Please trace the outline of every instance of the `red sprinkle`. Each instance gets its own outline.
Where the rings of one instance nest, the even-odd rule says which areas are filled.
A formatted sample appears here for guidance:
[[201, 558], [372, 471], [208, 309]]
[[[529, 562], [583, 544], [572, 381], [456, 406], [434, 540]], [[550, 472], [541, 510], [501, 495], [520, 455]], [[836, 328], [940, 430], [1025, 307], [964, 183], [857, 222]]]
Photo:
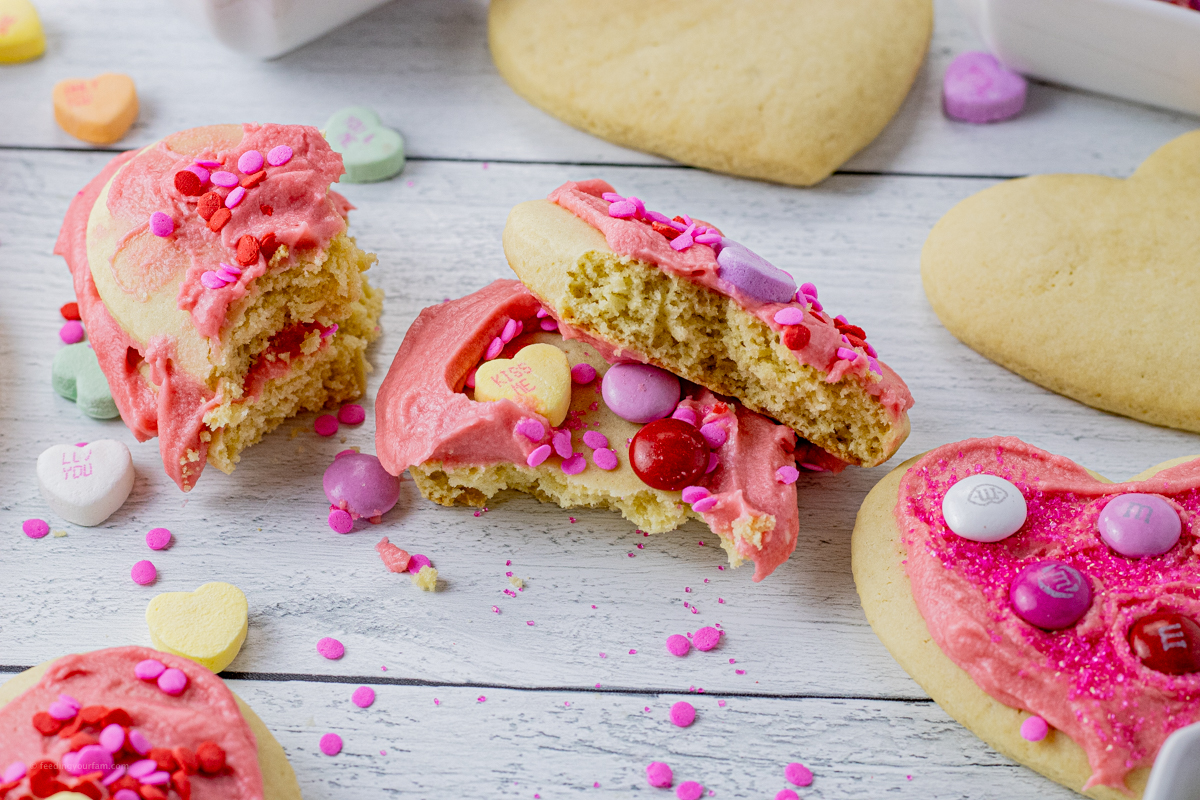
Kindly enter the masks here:
[[223, 207], [223, 199], [218, 193], [210, 191], [202, 196], [199, 201], [197, 207], [197, 214], [207, 221], [210, 220], [217, 210]]
[[267, 216], [273, 216], [273, 207], [269, 205], [265, 204], [260, 204], [260, 212]]
[[207, 773], [218, 773], [225, 767], [226, 752], [214, 742], [206, 741], [199, 745], [196, 752], [201, 770]]
[[33, 726], [44, 736], [51, 736], [59, 732], [65, 724], [65, 721], [55, 719], [46, 712], [38, 712], [33, 715], [32, 722]]
[[266, 176], [265, 170], [261, 170], [253, 174], [244, 177], [240, 183], [240, 187], [247, 189], [253, 188], [262, 182]]
[[202, 184], [198, 175], [189, 170], [181, 170], [174, 175], [174, 184], [176, 189], [186, 196], [196, 196], [201, 194], [202, 190]]
[[189, 748], [180, 746], [173, 749], [172, 752], [182, 771], [187, 775], [196, 774], [200, 769], [199, 761], [195, 753]]
[[811, 332], [808, 327], [801, 325], [786, 326], [782, 335], [782, 340], [785, 346], [792, 350], [797, 350], [801, 349], [807, 345], [811, 338]]
[[249, 266], [257, 262], [260, 251], [260, 246], [258, 240], [253, 236], [248, 233], [239, 238], [236, 247], [236, 259], [239, 265], [244, 266]]
[[280, 245], [277, 241], [276, 236], [274, 232], [269, 232], [263, 236], [260, 245], [260, 249], [265, 259], [269, 262]]
[[222, 206], [216, 210], [208, 220], [208, 226], [211, 231], [215, 232], [219, 232], [232, 217], [232, 213], [229, 209]]
[[67, 320], [75, 320], [77, 321], [81, 319], [77, 302], [69, 302], [60, 307], [60, 313], [63, 318]]
[[191, 796], [191, 787], [190, 780], [185, 772], [181, 770], [172, 774], [171, 779], [172, 784], [175, 790], [180, 796], [181, 800], [190, 800]]

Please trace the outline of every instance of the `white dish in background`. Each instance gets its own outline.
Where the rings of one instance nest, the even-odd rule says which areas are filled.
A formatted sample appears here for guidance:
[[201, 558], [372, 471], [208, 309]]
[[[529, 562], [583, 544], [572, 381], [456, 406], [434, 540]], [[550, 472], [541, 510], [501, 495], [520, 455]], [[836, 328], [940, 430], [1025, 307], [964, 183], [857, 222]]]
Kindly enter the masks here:
[[1023, 74], [1092, 91], [1200, 116], [1200, 12], [1157, 0], [957, 0], [990, 51], [1007, 66]]
[[1175, 731], [1167, 740], [1160, 751], [1151, 772], [1144, 795], [1143, 800], [1200, 800], [1200, 722]]
[[178, 4], [194, 21], [208, 29], [213, 36], [233, 50], [262, 59], [274, 58], [309, 42], [388, 1], [384, 0], [178, 0]]

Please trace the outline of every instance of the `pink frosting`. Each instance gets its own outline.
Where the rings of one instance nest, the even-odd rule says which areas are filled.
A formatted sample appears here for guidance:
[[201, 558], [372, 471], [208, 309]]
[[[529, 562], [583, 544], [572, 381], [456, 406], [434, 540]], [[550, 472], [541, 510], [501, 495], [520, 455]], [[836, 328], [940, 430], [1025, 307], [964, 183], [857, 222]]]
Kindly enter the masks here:
[[[75, 698], [83, 707], [94, 706], [123, 709], [132, 717], [132, 728], [141, 732], [154, 747], [187, 747], [194, 752], [200, 743], [210, 741], [220, 746], [226, 753], [227, 774], [212, 776], [198, 774], [191, 777], [193, 800], [262, 800], [263, 780], [258, 762], [256, 738], [239, 710], [233, 695], [218, 676], [189, 660], [142, 647], [122, 647], [66, 656], [54, 662], [37, 684], [0, 709], [0, 753], [4, 764], [19, 760], [29, 765], [47, 758], [61, 765], [63, 755], [68, 752], [68, 739], [43, 735], [31, 724], [34, 714], [45, 711], [63, 693]], [[167, 695], [154, 682], [137, 679], [134, 666], [145, 659], [156, 659], [167, 667], [182, 670], [188, 678], [187, 688], [178, 696]], [[22, 794], [20, 787], [28, 785], [28, 778], [14, 790], [14, 797]]]
[[[903, 477], [895, 513], [907, 551], [905, 566], [917, 605], [935, 642], [980, 688], [1001, 703], [1039, 715], [1084, 748], [1093, 773], [1086, 787], [1101, 785], [1125, 788], [1124, 779], [1132, 769], [1151, 765], [1167, 735], [1200, 719], [1200, 674], [1172, 676], [1146, 668], [1131, 650], [1127, 636], [1135, 620], [1157, 611], [1173, 611], [1200, 621], [1200, 551], [1193, 525], [1200, 510], [1200, 460], [1173, 467], [1144, 482], [1102, 484], [1073, 462], [1008, 437], [952, 443], [925, 454]], [[947, 529], [940, 507], [947, 490], [960, 479], [976, 473], [994, 474], [1015, 484], [1028, 504], [1028, 519], [1018, 533], [998, 543], [978, 543], [957, 536]], [[1074, 627], [1058, 632], [1041, 631], [1020, 619], [1008, 603], [1009, 584], [1026, 565], [1048, 559], [1063, 561], [1089, 578], [1095, 598], [1088, 612]], [[1096, 529], [1097, 517], [1110, 496], [1133, 492], [1162, 494], [1178, 508], [1185, 527], [1180, 543], [1161, 556], [1130, 560], [1107, 547]]]
[[615, 190], [603, 179], [578, 182], [568, 182], [551, 192], [548, 198], [601, 232], [614, 253], [654, 264], [669, 274], [690, 280], [710, 290], [732, 298], [776, 332], [782, 332], [785, 327], [773, 319], [782, 308], [792, 307], [803, 312], [803, 323], [811, 333], [810, 341], [801, 349], [792, 351], [800, 361], [825, 373], [827, 382], [834, 383], [848, 376], [859, 382], [865, 391], [877, 398], [895, 420], [914, 404], [906, 384], [883, 361], [877, 361], [883, 376], [872, 373], [866, 352], [859, 349], [859, 357], [852, 361], [837, 358], [839, 348], [855, 349], [842, 336], [829, 316], [795, 300], [785, 304], [761, 302], [745, 294], [732, 284], [721, 279], [715, 251], [710, 245], [696, 244], [680, 251], [671, 248], [668, 238], [643, 221], [609, 216], [609, 204], [601, 195]]
[[[510, 319], [526, 321], [525, 330], [535, 330], [539, 301], [517, 280], [499, 280], [467, 297], [426, 308], [411, 326], [380, 389], [377, 401], [376, 449], [383, 467], [396, 476], [412, 465], [438, 460], [450, 467], [502, 463], [525, 464], [531, 450], [552, 440], [548, 420], [511, 401], [475, 402], [462, 392], [468, 374], [481, 362], [488, 347]], [[791, 430], [737, 404], [729, 405], [736, 411], [714, 412], [720, 400], [706, 390], [694, 389], [683, 404], [727, 421], [729, 437], [716, 451], [721, 464], [700, 483], [719, 499], [714, 507], [702, 515], [713, 531], [729, 535], [733, 521], [745, 515], [774, 514], [776, 527], [762, 536], [761, 549], [738, 540], [738, 553], [755, 564], [754, 581], [761, 580], [788, 557], [795, 547], [799, 527], [795, 485], [776, 482], [775, 470], [794, 464], [795, 435]], [[547, 430], [542, 440], [534, 441], [516, 430], [519, 421], [533, 417]], [[583, 422], [570, 416], [563, 427], [581, 429]], [[509, 345], [513, 350], [522, 346], [519, 337]], [[508, 348], [500, 356], [511, 356]]]

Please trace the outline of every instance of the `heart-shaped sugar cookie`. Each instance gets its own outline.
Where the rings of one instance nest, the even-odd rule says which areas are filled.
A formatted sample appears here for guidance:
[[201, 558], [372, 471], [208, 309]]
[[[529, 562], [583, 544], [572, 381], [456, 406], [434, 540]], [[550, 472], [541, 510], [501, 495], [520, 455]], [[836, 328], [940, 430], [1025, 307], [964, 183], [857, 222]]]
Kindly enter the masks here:
[[242, 590], [228, 583], [212, 582], [203, 585], [193, 592], [175, 592], [161, 594], [152, 599], [145, 614], [154, 648], [191, 659], [216, 673], [222, 671], [233, 661], [245, 640], [248, 630], [248, 603]]
[[41, 493], [53, 512], [67, 521], [83, 526], [99, 525], [120, 508], [127, 498], [133, 486], [135, 474], [129, 449], [121, 442], [104, 439], [79, 446], [71, 444], [53, 446], [42, 452], [38, 458], [37, 471]]
[[122, 138], [136, 120], [139, 107], [134, 81], [127, 75], [116, 73], [104, 73], [92, 79], [67, 79], [56, 84], [52, 94], [56, 122], [68, 133], [75, 137], [94, 144], [110, 144]]
[[15, 63], [35, 59], [44, 53], [46, 43], [44, 32], [35, 8], [29, 0], [0, 0], [0, 63]]
[[932, 29], [932, 3], [927, 0], [757, 0], [749, 4], [702, 0], [680, 3], [665, 0], [493, 0], [489, 14], [489, 44], [497, 69], [514, 90], [534, 105], [572, 125], [609, 141], [713, 170], [796, 185], [810, 185], [823, 179], [878, 135], [906, 97], [927, 49]]
[[79, 343], [65, 346], [57, 352], [52, 363], [52, 386], [59, 395], [75, 402], [87, 416], [97, 419], [111, 419], [117, 417], [119, 413], [110, 391], [107, 380], [100, 367], [95, 353], [87, 342]]
[[[859, 512], [852, 543], [854, 576], [867, 619], [897, 661], [948, 713], [1002, 753], [1075, 790], [1106, 800], [1125, 798], [1124, 785], [1140, 798], [1155, 757], [1169, 734], [1200, 719], [1200, 457], [1169, 460], [1126, 483], [1113, 484], [1078, 465], [1014, 439], [997, 437], [948, 444], [899, 466], [873, 489]], [[1008, 500], [1019, 496], [1026, 504], [1016, 523], [982, 539], [973, 535], [986, 523], [1014, 513]]]
[[1200, 394], [1196, 372], [1179, 358], [1200, 346], [1200, 231], [1195, 208], [1200, 191], [1200, 131], [1177, 137], [1150, 156], [1132, 176], [1124, 180], [1091, 175], [1042, 175], [1005, 182], [966, 199], [945, 215], [931, 231], [922, 254], [922, 279], [931, 305], [950, 332], [978, 352], [1034, 382], [1089, 405], [1151, 423], [1200, 432]]
[[481, 365], [476, 372], [474, 397], [478, 401], [494, 401], [509, 399], [547, 418], [553, 427], [561, 425], [570, 407], [572, 382], [569, 360], [562, 350], [549, 344], [539, 343], [524, 347], [510, 359], [494, 359]]
[[404, 141], [399, 133], [383, 125], [377, 113], [368, 107], [357, 106], [344, 109], [334, 114], [325, 125], [324, 134], [331, 147], [342, 156], [346, 173], [342, 180], [351, 183], [375, 182], [391, 178], [402, 170], [405, 164]]

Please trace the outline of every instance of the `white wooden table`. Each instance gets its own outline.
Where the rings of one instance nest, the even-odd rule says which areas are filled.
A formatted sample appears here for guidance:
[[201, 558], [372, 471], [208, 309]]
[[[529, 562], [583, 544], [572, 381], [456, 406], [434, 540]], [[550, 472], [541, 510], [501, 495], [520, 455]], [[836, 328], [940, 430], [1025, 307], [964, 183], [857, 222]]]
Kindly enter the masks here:
[[[1014, 434], [1117, 478], [1200, 448], [1196, 437], [1101, 413], [1039, 389], [971, 352], [942, 329], [919, 287], [919, 250], [931, 225], [953, 204], [1005, 177], [1052, 170], [1127, 175], [1156, 147], [1197, 124], [1192, 118], [1035, 83], [1025, 115], [1009, 123], [977, 128], [947, 121], [939, 111], [940, 76], [952, 55], [979, 45], [951, 2], [940, 2], [930, 57], [899, 116], [876, 142], [816, 189], [794, 189], [714, 175], [606, 144], [551, 119], [518, 99], [494, 72], [486, 49], [486, 6], [479, 0], [399, 0], [286, 57], [262, 64], [225, 51], [164, 2], [41, 0], [50, 49], [38, 62], [0, 68], [0, 670], [8, 674], [71, 651], [149, 641], [142, 611], [153, 595], [223, 579], [243, 588], [251, 605], [250, 635], [226, 677], [282, 740], [307, 798], [668, 797], [645, 783], [645, 764], [666, 760], [679, 780], [699, 780], [718, 797], [775, 797], [787, 762], [802, 761], [818, 776], [805, 798], [1065, 798], [1073, 795], [999, 756], [947, 717], [899, 668], [866, 625], [850, 574], [849, 538], [858, 504], [888, 467], [800, 479], [801, 539], [792, 560], [758, 586], [746, 570], [730, 571], [707, 530], [694, 523], [675, 533], [645, 539], [609, 512], [566, 512], [514, 495], [481, 514], [427, 504], [407, 480], [399, 504], [378, 527], [341, 537], [328, 529], [320, 476], [335, 452], [353, 444], [373, 452], [372, 422], [325, 441], [311, 432], [311, 416], [286, 425], [248, 453], [232, 477], [211, 468], [187, 497], [164, 476], [155, 441], [138, 444], [120, 422], [90, 421], [50, 389], [61, 303], [73, 298], [66, 266], [51, 251], [67, 203], [114, 152], [95, 152], [56, 128], [49, 91], [59, 79], [120, 70], [136, 78], [142, 114], [121, 150], [194, 125], [251, 120], [317, 124], [350, 102], [371, 105], [407, 138], [411, 162], [393, 182], [340, 188], [358, 206], [351, 223], [361, 245], [380, 254], [370, 278], [387, 291], [383, 337], [373, 349], [370, 403], [408, 325], [422, 307], [510, 275], [499, 242], [508, 208], [571, 179], [598, 176], [660, 208], [713, 220], [780, 266], [819, 286], [824, 305], [860, 324], [914, 393], [913, 433], [893, 463], [942, 443], [977, 435]], [[100, 528], [83, 529], [49, 518], [67, 536], [30, 540], [19, 532], [22, 519], [48, 516], [33, 474], [37, 453], [51, 444], [104, 437], [128, 442], [139, 478], [128, 503]], [[410, 551], [430, 555], [446, 585], [428, 595], [382, 568], [372, 545], [384, 534]], [[728, 633], [719, 649], [675, 660], [663, 649], [666, 636], [719, 622]], [[697, 723], [684, 731], [669, 724], [666, 709], [682, 696], [698, 707]], [[156, 585], [140, 588], [127, 577], [132, 563], [148, 556], [160, 569]], [[146, 530], [159, 525], [175, 532], [173, 548], [153, 554], [142, 543]], [[329, 635], [346, 643], [345, 658], [328, 662], [315, 652], [316, 639]], [[349, 695], [362, 683], [375, 686], [379, 700], [367, 711], [352, 706]], [[339, 757], [322, 756], [316, 743], [329, 730], [347, 743]], [[525, 592], [506, 597], [508, 569], [527, 580]]]

